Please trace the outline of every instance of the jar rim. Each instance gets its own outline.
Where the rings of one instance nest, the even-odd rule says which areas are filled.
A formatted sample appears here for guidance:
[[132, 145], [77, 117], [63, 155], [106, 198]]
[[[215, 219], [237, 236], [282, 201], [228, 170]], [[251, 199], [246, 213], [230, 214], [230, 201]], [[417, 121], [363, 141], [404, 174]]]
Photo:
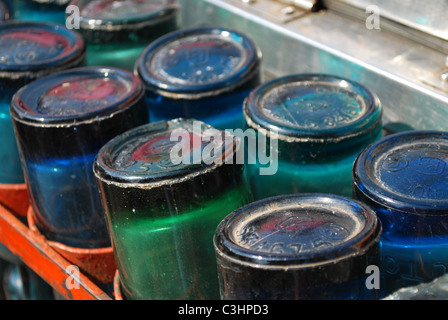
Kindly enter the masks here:
[[[243, 106], [244, 115], [249, 126], [257, 130], [275, 130], [280, 138], [289, 142], [296, 142], [337, 143], [345, 140], [360, 139], [378, 129], [382, 122], [382, 109], [380, 101], [377, 95], [361, 84], [343, 77], [333, 75], [314, 73], [305, 73], [303, 74], [294, 74], [277, 78], [260, 85], [250, 93]], [[314, 115], [323, 115], [315, 121], [325, 121], [320, 123], [310, 120]], [[349, 97], [350, 101], [346, 103], [343, 99]], [[290, 98], [297, 93], [295, 99]], [[332, 101], [341, 96], [340, 100]], [[329, 117], [325, 120], [325, 116]]]
[[[328, 194], [320, 194], [305, 193], [279, 196], [259, 200], [243, 207], [230, 214], [222, 220], [217, 229], [214, 238], [214, 245], [217, 253], [239, 262], [258, 265], [262, 268], [304, 268], [323, 265], [363, 254], [373, 245], [378, 242], [381, 231], [381, 223], [374, 212], [363, 204], [355, 200], [340, 196]], [[281, 244], [281, 250], [273, 250], [274, 246], [278, 249]]]
[[[215, 129], [209, 125], [194, 119], [177, 118], [167, 121], [159, 121], [140, 126], [130, 130], [114, 138], [104, 145], [98, 153], [94, 163], [94, 173], [100, 181], [123, 188], [150, 188], [171, 185], [192, 179], [198, 176], [212, 171], [224, 164], [224, 158], [234, 155], [234, 152], [240, 148], [240, 141], [234, 136], [225, 131]], [[167, 152], [166, 148], [182, 142], [171, 138], [171, 134], [180, 128], [176, 137], [186, 131], [189, 139], [187, 145], [192, 153], [191, 148], [202, 148], [201, 142], [206, 130], [212, 130], [223, 135], [220, 146], [215, 148], [221, 152], [213, 155], [206, 161], [201, 157], [198, 162], [182, 163], [175, 164], [171, 160], [171, 149]], [[199, 123], [201, 132], [199, 144], [191, 135], [196, 135], [194, 123]], [[223, 161], [213, 161], [217, 159]], [[203, 148], [198, 150], [202, 152]]]
[[[52, 34], [65, 42], [62, 43], [57, 40], [62, 49], [56, 56], [46, 57], [42, 59], [27, 59], [31, 61], [8, 63], [0, 63], [0, 79], [5, 80], [16, 80], [19, 78], [35, 78], [42, 73], [48, 74], [52, 71], [56, 71], [67, 68], [80, 63], [85, 57], [86, 50], [84, 41], [80, 34], [75, 31], [67, 29], [66, 27], [55, 23], [43, 22], [21, 21], [10, 20], [5, 22], [0, 25], [0, 35], [15, 32], [25, 31], [31, 38], [28, 43], [33, 47], [41, 41], [43, 43], [48, 42], [48, 38], [42, 33]], [[26, 50], [26, 54], [30, 54], [30, 50]]]
[[[251, 79], [259, 71], [261, 58], [261, 51], [252, 39], [241, 33], [227, 28], [211, 27], [192, 27], [170, 32], [151, 43], [143, 52], [137, 61], [135, 67], [135, 71], [146, 85], [148, 90], [153, 91], [160, 95], [173, 98], [188, 99], [198, 99], [209, 96], [215, 96], [230, 91], [243, 85]], [[159, 71], [151, 69], [151, 65], [158, 57], [158, 53], [163, 49], [182, 40], [202, 37], [209, 37], [209, 42], [221, 40], [232, 46], [239, 47], [238, 52], [240, 61], [237, 67], [230, 73], [226, 75], [215, 75], [212, 70], [213, 79], [206, 82], [192, 81], [184, 81], [184, 83], [179, 83], [164, 75], [160, 75]]]
[[[442, 191], [447, 189], [443, 179], [448, 173], [448, 166], [446, 160], [448, 156], [448, 133], [443, 131], [425, 130], [413, 130], [390, 135], [373, 143], [360, 153], [353, 166], [353, 178], [355, 192], [365, 197], [376, 207], [408, 214], [426, 216], [446, 216], [448, 211], [448, 193]], [[441, 186], [443, 190], [439, 190]]]
[[[12, 98], [11, 107], [11, 114], [14, 119], [35, 126], [68, 126], [100, 121], [104, 118], [108, 118], [127, 109], [143, 99], [144, 89], [140, 79], [130, 72], [119, 68], [96, 66], [74, 68], [49, 75], [34, 81], [20, 88]], [[96, 89], [105, 83], [113, 85], [100, 92]], [[78, 88], [76, 84], [84, 82], [89, 86], [85, 88]], [[68, 110], [60, 109], [51, 111], [61, 105], [67, 106]], [[120, 94], [117, 93], [116, 87], [120, 88]], [[45, 103], [43, 98], [50, 99]], [[84, 95], [81, 94], [86, 91]]]

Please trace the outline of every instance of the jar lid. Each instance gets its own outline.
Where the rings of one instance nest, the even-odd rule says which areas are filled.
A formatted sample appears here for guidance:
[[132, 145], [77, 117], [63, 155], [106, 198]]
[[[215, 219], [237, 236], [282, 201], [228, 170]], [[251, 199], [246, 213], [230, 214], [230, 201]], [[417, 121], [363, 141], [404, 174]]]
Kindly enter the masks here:
[[218, 253], [242, 262], [268, 267], [306, 268], [312, 266], [317, 266], [360, 255], [378, 241], [381, 230], [381, 224], [371, 209], [356, 201], [345, 197], [327, 194], [309, 194], [305, 193], [268, 198], [250, 204], [235, 211], [222, 220], [217, 229], [214, 240], [215, 246]]
[[149, 89], [164, 96], [189, 99], [195, 99], [207, 96], [214, 96], [224, 92], [230, 91], [246, 83], [260, 67], [261, 54], [255, 43], [246, 36], [238, 32], [222, 28], [200, 27], [176, 31], [161, 37], [149, 45], [143, 52], [136, 65], [136, 71]]
[[[94, 167], [95, 175], [104, 182], [117, 184], [126, 187], [141, 187], [165, 185], [188, 180], [201, 174], [206, 173], [225, 163], [225, 158], [233, 153], [239, 146], [239, 140], [234, 136], [224, 131], [217, 130], [197, 120], [177, 118], [170, 121], [159, 121], [133, 129], [109, 141], [99, 152]], [[205, 148], [211, 148], [210, 140], [212, 136], [219, 139], [214, 140], [216, 144], [212, 146], [216, 152], [204, 152]], [[181, 153], [180, 146], [185, 146]]]
[[69, 125], [86, 121], [98, 121], [104, 117], [108, 117], [127, 108], [143, 98], [144, 90], [140, 80], [130, 72], [121, 69], [109, 67], [92, 67], [73, 68], [38, 79], [23, 87], [15, 94], [12, 100], [11, 109], [12, 116], [19, 121], [41, 125]]
[[374, 203], [374, 206], [410, 214], [426, 216], [435, 215], [448, 215], [448, 133], [436, 131], [408, 131], [388, 136], [372, 144], [360, 154], [354, 164], [353, 171], [354, 187], [357, 193], [361, 194]]
[[8, 21], [0, 25], [0, 80], [11, 81], [24, 78], [28, 79], [32, 79], [60, 70], [80, 65], [85, 57], [85, 46], [82, 38], [79, 34], [60, 25], [52, 23], [36, 22]]
[[245, 103], [244, 108], [245, 117], [248, 125], [256, 129], [276, 129], [279, 135], [279, 139], [286, 138], [291, 141], [306, 142], [338, 142], [361, 137], [376, 130], [381, 123], [382, 110], [379, 100], [376, 95], [359, 83], [339, 77], [321, 74], [299, 74], [282, 77], [272, 80], [256, 88], [249, 96]]
[[70, 4], [78, 7], [80, 16], [80, 29], [88, 29], [110, 31], [118, 31], [124, 29], [138, 29], [157, 24], [176, 13], [177, 13], [179, 5], [177, 0], [72, 0]]

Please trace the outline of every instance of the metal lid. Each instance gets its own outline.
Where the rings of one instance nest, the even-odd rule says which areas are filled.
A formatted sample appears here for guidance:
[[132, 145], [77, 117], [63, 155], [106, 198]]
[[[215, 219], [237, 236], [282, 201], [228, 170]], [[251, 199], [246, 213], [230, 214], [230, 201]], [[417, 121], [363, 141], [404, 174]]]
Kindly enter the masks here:
[[448, 215], [448, 133], [436, 131], [409, 131], [388, 136], [372, 144], [361, 153], [355, 163], [353, 170], [354, 186], [357, 192], [363, 195], [373, 202], [376, 207], [390, 209], [410, 214], [427, 216], [434, 215]]
[[[132, 186], [137, 187], [155, 186], [167, 184], [172, 184], [190, 179], [194, 177], [212, 170], [226, 162], [226, 156], [232, 155], [239, 146], [239, 140], [234, 136], [224, 131], [217, 130], [197, 120], [180, 118], [169, 121], [161, 121], [138, 127], [127, 132], [113, 139], [99, 151], [94, 167], [95, 173], [100, 180], [109, 183], [116, 183], [121, 186], [126, 187]], [[214, 145], [209, 143], [212, 136], [221, 138], [216, 140]], [[209, 148], [213, 146], [216, 153], [212, 153], [210, 149], [206, 153], [205, 148]]]
[[76, 68], [57, 73], [34, 81], [20, 89], [13, 97], [11, 107], [13, 117], [23, 122], [55, 125], [79, 123], [83, 121], [96, 121], [104, 117], [109, 117], [115, 113], [125, 109], [143, 97], [144, 91], [141, 81], [130, 72], [121, 69], [109, 67], [85, 67]]
[[193, 99], [215, 95], [232, 90], [248, 81], [260, 65], [261, 53], [253, 41], [241, 33], [223, 28], [201, 27], [176, 31], [164, 36], [149, 45], [142, 54], [136, 65], [136, 70], [149, 89], [165, 96], [189, 99]]
[[242, 262], [251, 263], [268, 267], [280, 267], [303, 268], [320, 265], [362, 254], [373, 244], [377, 242], [381, 231], [381, 224], [372, 210], [358, 202], [344, 197], [326, 194], [295, 194], [264, 199], [248, 205], [235, 211], [224, 219], [218, 226], [214, 241], [218, 253]]
[[80, 15], [80, 29], [89, 29], [111, 31], [125, 29], [138, 29], [153, 25], [165, 20], [165, 18], [170, 17], [178, 10], [179, 5], [177, 0], [72, 0], [70, 4], [78, 7]]
[[335, 76], [319, 74], [300, 74], [278, 78], [261, 85], [250, 94], [244, 105], [244, 111], [247, 123], [255, 129], [277, 129], [280, 138], [284, 137], [291, 141], [302, 141], [335, 142], [360, 137], [376, 130], [381, 122], [382, 110], [379, 100], [374, 93], [358, 83]]
[[9, 21], [0, 25], [0, 80], [16, 80], [22, 78], [32, 79], [61, 69], [66, 69], [73, 66], [78, 66], [85, 56], [85, 46], [82, 38], [79, 34], [60, 25], [52, 23], [13, 21]]

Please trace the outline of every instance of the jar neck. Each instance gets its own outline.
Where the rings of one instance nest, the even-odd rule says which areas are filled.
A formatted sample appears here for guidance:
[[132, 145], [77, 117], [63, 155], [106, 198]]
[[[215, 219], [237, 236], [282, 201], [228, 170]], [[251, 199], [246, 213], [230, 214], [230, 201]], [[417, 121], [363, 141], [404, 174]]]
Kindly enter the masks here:
[[280, 136], [277, 140], [274, 136], [265, 135], [259, 131], [257, 133], [259, 139], [266, 139], [266, 149], [268, 150], [277, 148], [279, 160], [302, 164], [311, 163], [316, 164], [342, 161], [349, 158], [354, 160], [364, 148], [374, 141], [380, 139], [382, 135], [382, 126], [378, 125], [377, 127], [367, 133], [361, 134], [358, 136], [340, 140], [330, 139], [322, 139], [321, 141], [315, 140], [306, 141], [292, 140], [290, 141], [286, 138]]

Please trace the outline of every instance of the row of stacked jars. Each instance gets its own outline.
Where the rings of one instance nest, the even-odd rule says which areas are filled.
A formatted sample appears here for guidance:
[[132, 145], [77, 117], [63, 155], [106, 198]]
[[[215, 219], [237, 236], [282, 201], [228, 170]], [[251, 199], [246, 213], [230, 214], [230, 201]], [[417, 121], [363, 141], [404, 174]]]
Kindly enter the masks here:
[[[21, 162], [9, 110], [12, 96], [21, 87], [36, 80], [61, 71], [88, 65], [92, 66], [103, 65], [126, 69], [131, 71], [136, 60], [146, 46], [157, 37], [179, 28], [179, 7], [177, 1], [136, 1], [130, 6], [122, 1], [85, 1], [69, 3], [65, 1], [43, 1], [1, 0], [0, 5], [1, 43], [0, 48], [1, 61], [0, 100], [1, 157], [4, 165], [0, 175], [0, 183], [7, 185], [24, 183], [27, 177], [27, 186], [31, 194], [34, 211], [42, 215], [56, 225], [50, 225], [50, 229], [68, 225], [63, 220], [75, 217], [75, 221], [68, 224], [73, 225], [93, 223], [86, 235], [95, 234], [88, 242], [87, 247], [96, 247], [110, 244], [101, 213], [95, 185], [91, 186], [93, 176], [86, 167], [94, 160], [84, 158], [74, 166], [75, 170], [68, 172], [57, 173], [58, 165], [49, 163], [45, 169], [54, 170], [47, 177], [43, 171], [23, 168]], [[0, 296], [9, 299], [46, 299], [54, 297], [51, 288], [7, 249], [1, 246], [1, 270], [6, 270], [0, 278], [4, 284]], [[90, 199], [89, 191], [94, 193], [88, 205], [76, 206], [65, 215], [61, 211], [73, 206], [70, 198], [85, 195]], [[67, 6], [74, 6], [80, 26], [68, 26], [69, 18], [66, 14]], [[119, 74], [123, 71], [117, 70], [119, 80], [127, 87], [133, 80], [129, 74]], [[70, 184], [84, 182], [85, 192], [80, 189], [61, 191], [67, 182], [70, 190]], [[111, 92], [115, 87], [102, 86], [107, 99], [116, 99]], [[88, 17], [95, 17], [97, 25], [94, 31], [85, 28], [93, 21]], [[130, 123], [141, 124], [148, 118], [144, 116], [138, 119], [128, 119]], [[35, 148], [39, 160], [46, 156], [45, 149]], [[51, 141], [37, 139], [40, 146], [52, 145]], [[117, 132], [125, 130], [130, 124], [123, 123], [118, 127]], [[61, 143], [70, 144], [70, 136], [61, 137]], [[63, 237], [70, 239], [63, 243], [74, 243], [69, 234]], [[39, 183], [45, 183], [45, 190], [39, 190]], [[64, 174], [72, 173], [71, 178], [64, 180]], [[82, 145], [82, 152], [88, 152], [88, 146]], [[47, 215], [50, 206], [55, 216]], [[54, 161], [58, 162], [59, 157], [53, 153]], [[80, 88], [71, 89], [81, 95]], [[106, 285], [105, 289], [111, 292], [111, 285]], [[102, 76], [105, 72], [107, 77], [107, 71], [97, 71]], [[37, 190], [38, 196], [31, 190]], [[45, 108], [45, 103], [38, 108]], [[139, 82], [137, 90], [141, 90]], [[121, 16], [122, 20], [116, 21]], [[93, 138], [98, 138], [98, 133]]]
[[[426, 255], [427, 264], [420, 257], [431, 245], [444, 247], [443, 239], [437, 243], [429, 232], [438, 226], [437, 237], [444, 237], [440, 214], [444, 193], [432, 185], [438, 181], [424, 179], [440, 169], [444, 173], [443, 132], [415, 132], [382, 140], [382, 107], [376, 95], [360, 84], [340, 77], [315, 74], [287, 76], [261, 84], [261, 52], [254, 42], [239, 32], [221, 28], [202, 28], [186, 29], [159, 36], [141, 49], [138, 60], [127, 59], [136, 73], [110, 67], [78, 68], [85, 54], [79, 34], [46, 24], [45, 30], [33, 31], [33, 41], [41, 37], [46, 54], [49, 47], [59, 47], [53, 54], [63, 53], [70, 57], [50, 64], [39, 63], [36, 70], [25, 72], [28, 80], [36, 73], [43, 77], [21, 88], [12, 99], [11, 109], [37, 225], [47, 238], [77, 247], [103, 247], [109, 245], [111, 237], [124, 295], [127, 299], [222, 298], [345, 298], [349, 299], [376, 298], [385, 293], [366, 285], [366, 267], [380, 266], [386, 293], [416, 281], [433, 279], [444, 263], [439, 248]], [[256, 160], [260, 154], [249, 148], [244, 162], [216, 165], [217, 156], [211, 156], [209, 161], [172, 163], [173, 131], [180, 130], [182, 139], [191, 142], [182, 153], [203, 153], [204, 145], [196, 136], [202, 137], [209, 125], [219, 129], [245, 129], [279, 157], [265, 165]], [[242, 150], [241, 140], [231, 135], [230, 144], [222, 144], [220, 150], [226, 155]], [[40, 52], [35, 47], [14, 56], [27, 58]], [[52, 69], [58, 73], [44, 76], [42, 70]], [[261, 171], [273, 167], [275, 172], [262, 175]], [[70, 70], [61, 72], [61, 63], [69, 65]], [[118, 34], [130, 34], [129, 30], [119, 29]], [[381, 147], [378, 159], [371, 155]], [[61, 51], [61, 43], [72, 45]], [[433, 146], [427, 147], [429, 141], [437, 141]], [[93, 164], [96, 177], [90, 172]], [[193, 119], [203, 120], [199, 125]]]

